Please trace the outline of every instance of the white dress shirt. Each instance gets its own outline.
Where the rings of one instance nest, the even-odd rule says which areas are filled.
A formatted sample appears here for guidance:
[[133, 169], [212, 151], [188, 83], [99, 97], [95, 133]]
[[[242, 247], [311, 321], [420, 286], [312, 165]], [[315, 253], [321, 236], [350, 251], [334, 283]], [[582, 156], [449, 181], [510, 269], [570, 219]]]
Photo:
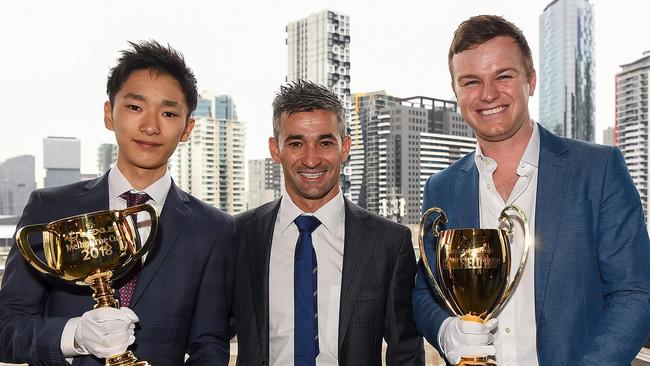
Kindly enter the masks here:
[[[171, 177], [168, 171], [158, 180], [142, 191], [135, 190], [115, 164], [108, 173], [108, 187], [109, 209], [114, 210], [125, 209], [127, 206], [126, 200], [119, 196], [128, 191], [134, 193], [145, 192], [151, 197], [147, 202], [153, 206], [160, 215], [172, 182]], [[72, 363], [71, 357], [88, 354], [74, 347], [74, 336], [80, 317], [70, 318], [66, 324], [63, 331], [61, 341], [61, 349], [64, 356], [68, 358], [68, 362]], [[151, 227], [151, 222], [147, 212], [141, 212], [137, 214], [138, 218], [137, 223], [139, 235], [143, 243], [147, 240]], [[146, 253], [142, 258], [146, 260]]]
[[[534, 275], [535, 249], [531, 246], [521, 279], [512, 296], [497, 316], [499, 323], [495, 334], [496, 360], [499, 366], [519, 365], [538, 366], [536, 340], [535, 301]], [[518, 179], [506, 203], [502, 198], [495, 186], [493, 178], [497, 165], [493, 159], [484, 156], [478, 143], [476, 148], [475, 163], [479, 172], [479, 208], [481, 228], [493, 229], [498, 227], [498, 218], [501, 211], [506, 205], [514, 204], [521, 208], [526, 214], [531, 235], [534, 237], [534, 229], [540, 140], [537, 123], [533, 123], [533, 131], [529, 142], [517, 168]], [[511, 280], [519, 265], [524, 249], [523, 227], [516, 225], [514, 239], [511, 243], [512, 252], [511, 269]]]
[[[338, 366], [338, 330], [341, 284], [343, 263], [345, 226], [344, 221], [345, 212], [343, 195], [340, 190], [336, 196], [313, 214], [322, 223], [311, 235], [317, 259], [318, 270], [317, 281], [319, 353], [315, 361], [318, 366]], [[294, 254], [299, 232], [293, 220], [303, 213], [292, 201], [290, 197], [285, 193], [281, 201], [274, 228], [270, 258], [269, 279], [269, 359], [271, 366], [294, 366]]]

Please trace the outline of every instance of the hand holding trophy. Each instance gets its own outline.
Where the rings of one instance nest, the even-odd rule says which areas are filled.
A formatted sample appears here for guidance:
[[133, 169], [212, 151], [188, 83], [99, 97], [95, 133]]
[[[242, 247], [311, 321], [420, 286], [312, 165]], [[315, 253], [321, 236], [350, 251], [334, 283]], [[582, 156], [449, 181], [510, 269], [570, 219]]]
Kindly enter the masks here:
[[[86, 285], [92, 287], [96, 308], [106, 307], [119, 308], [118, 302], [114, 297], [114, 291], [111, 286], [111, 281], [127, 273], [152, 247], [158, 224], [158, 216], [154, 208], [147, 203], [120, 210], [108, 210], [74, 216], [43, 224], [31, 225], [20, 228], [15, 235], [19, 250], [27, 262], [39, 272], [58, 277], [78, 285]], [[151, 219], [151, 229], [145, 244], [140, 243], [137, 229], [129, 217], [143, 211], [147, 212]], [[106, 358], [106, 366], [150, 366], [146, 361], [138, 361], [131, 351], [126, 352]], [[34, 252], [27, 239], [31, 233], [42, 233], [45, 261], [41, 260]]]
[[[484, 323], [498, 314], [512, 293], [522, 275], [532, 241], [525, 212], [517, 206], [509, 205], [502, 210], [499, 219], [499, 224], [507, 226], [507, 230], [499, 229], [454, 229], [440, 230], [441, 226], [447, 222], [447, 217], [443, 210], [437, 207], [432, 207], [425, 212], [420, 222], [419, 245], [423, 265], [429, 281], [437, 294], [451, 312], [465, 320]], [[508, 211], [514, 211], [523, 224], [524, 236], [524, 250], [515, 274], [511, 277], [511, 238], [514, 232], [515, 220], [513, 216], [508, 215]], [[427, 224], [433, 213], [439, 214], [430, 225], [434, 240], [435, 258], [434, 271], [428, 259], [424, 240], [427, 230]], [[463, 357], [458, 365], [473, 366], [496, 365], [495, 361], [487, 357]]]

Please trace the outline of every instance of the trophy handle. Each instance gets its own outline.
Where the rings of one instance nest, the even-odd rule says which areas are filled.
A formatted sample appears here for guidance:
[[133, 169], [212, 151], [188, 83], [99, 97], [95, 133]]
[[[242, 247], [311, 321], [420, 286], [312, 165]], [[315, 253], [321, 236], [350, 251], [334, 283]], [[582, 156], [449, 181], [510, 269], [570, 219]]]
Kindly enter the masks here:
[[485, 320], [489, 320], [494, 314], [498, 314], [499, 312], [505, 304], [506, 300], [509, 299], [511, 293], [517, 285], [523, 273], [523, 270], [527, 260], [528, 253], [532, 240], [526, 214], [522, 209], [515, 205], [508, 205], [500, 212], [499, 221], [500, 224], [507, 220], [508, 230], [508, 234], [511, 235], [514, 230], [514, 222], [511, 216], [506, 213], [509, 211], [515, 211], [519, 217], [523, 221], [524, 237], [524, 250], [518, 267], [512, 280], [507, 287], [500, 298], [498, 304], [492, 312], [488, 314]]
[[58, 276], [60, 273], [53, 269], [39, 258], [34, 252], [28, 241], [29, 233], [49, 231], [47, 228], [47, 224], [36, 224], [25, 226], [19, 229], [16, 234], [16, 240], [18, 248], [23, 256], [30, 265], [41, 273]]
[[[143, 204], [141, 205], [132, 206], [120, 211], [120, 214], [126, 216], [137, 214], [138, 212], [145, 211], [149, 214], [151, 221], [151, 225], [150, 232], [146, 241], [136, 252], [130, 259], [123, 263], [122, 268], [130, 268], [131, 264], [136, 261], [140, 260], [143, 255], [148, 252], [153, 244], [157, 230], [158, 224], [158, 215], [154, 207], [149, 204]], [[137, 227], [134, 229], [137, 230]]]
[[[425, 271], [430, 281], [438, 295], [445, 303], [450, 310], [457, 315], [461, 315], [461, 312], [459, 308], [448, 300], [433, 273], [429, 264], [426, 252], [424, 236], [426, 232], [426, 223], [432, 214], [437, 213], [438, 215], [432, 223], [432, 233], [434, 237], [438, 237], [440, 232], [439, 226], [448, 222], [447, 216], [443, 210], [437, 207], [430, 207], [423, 215], [420, 222], [418, 240], [420, 254]], [[439, 248], [436, 244], [436, 255], [439, 255]]]

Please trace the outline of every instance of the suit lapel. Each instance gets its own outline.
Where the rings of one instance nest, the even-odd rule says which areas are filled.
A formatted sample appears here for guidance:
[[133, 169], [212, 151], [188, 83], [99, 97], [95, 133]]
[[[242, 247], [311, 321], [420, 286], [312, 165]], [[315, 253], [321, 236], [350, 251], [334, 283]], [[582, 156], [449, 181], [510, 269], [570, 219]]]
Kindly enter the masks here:
[[341, 350], [352, 316], [352, 315], [362, 283], [361, 282], [359, 273], [365, 270], [365, 264], [369, 258], [368, 251], [369, 243], [373, 241], [369, 234], [374, 232], [369, 226], [369, 214], [352, 204], [345, 198], [345, 231], [342, 282], [339, 316], [338, 347]]
[[[249, 241], [248, 245], [250, 258], [250, 265], [249, 265], [251, 284], [250, 284], [252, 300], [256, 298], [260, 295], [264, 298], [260, 301], [253, 301], [259, 335], [266, 359], [268, 359], [269, 306], [269, 278], [270, 256], [275, 223], [280, 206], [281, 199], [274, 204], [260, 207], [256, 213], [256, 217], [259, 223], [258, 229], [249, 231]], [[255, 223], [251, 226], [255, 227]]]
[[547, 283], [554, 251], [557, 241], [559, 225], [567, 186], [569, 178], [570, 165], [563, 156], [568, 149], [561, 139], [547, 131], [539, 124], [540, 135], [540, 153], [536, 203], [534, 244], [535, 248], [535, 292], [536, 318], [539, 319], [544, 302]]
[[148, 286], [160, 266], [170, 251], [176, 243], [178, 238], [191, 214], [191, 210], [187, 205], [189, 198], [186, 193], [181, 190], [172, 182], [172, 186], [168, 194], [160, 217], [154, 245], [150, 253], [148, 253], [136, 287], [130, 303], [130, 307], [134, 307]]
[[108, 177], [108, 173], [105, 173], [104, 175], [96, 179], [90, 180], [84, 187], [85, 190], [76, 202], [83, 202], [83, 209], [84, 213], [106, 210], [109, 208], [109, 200]]
[[[449, 208], [443, 208], [444, 211], [453, 208], [458, 208], [454, 217], [449, 217], [450, 222], [447, 228], [477, 228], [480, 226], [479, 215], [479, 194], [478, 183], [479, 179], [477, 170], [472, 153], [465, 163], [462, 169], [463, 174], [459, 176], [456, 183], [454, 195], [455, 199], [451, 204]], [[453, 225], [454, 218], [458, 221]]]

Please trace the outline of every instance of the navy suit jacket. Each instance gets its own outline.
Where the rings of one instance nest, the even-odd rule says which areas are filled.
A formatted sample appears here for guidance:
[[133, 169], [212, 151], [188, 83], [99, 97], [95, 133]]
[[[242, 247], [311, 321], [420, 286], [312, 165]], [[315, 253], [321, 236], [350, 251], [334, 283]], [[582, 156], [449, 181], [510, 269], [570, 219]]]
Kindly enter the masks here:
[[[630, 365], [650, 332], [650, 244], [638, 193], [628, 172], [622, 155], [617, 148], [586, 143], [582, 141], [558, 137], [540, 126], [540, 148], [535, 220], [535, 245], [534, 278], [537, 354], [540, 365]], [[433, 206], [443, 208], [449, 217], [447, 228], [479, 227], [478, 190], [478, 173], [472, 152], [447, 169], [430, 177], [425, 186], [423, 211]], [[420, 332], [438, 349], [437, 334], [441, 323], [451, 314], [434, 297], [420, 263], [413, 297], [414, 315]], [[434, 264], [434, 251], [429, 242], [427, 253]]]
[[[129, 306], [140, 318], [136, 331], [136, 341], [130, 348], [139, 359], [148, 361], [157, 366], [184, 364], [184, 354], [190, 354], [187, 364], [204, 365], [227, 365], [229, 358], [229, 341], [231, 334], [228, 323], [234, 280], [234, 228], [231, 217], [185, 193], [172, 183], [160, 217], [154, 246], [147, 256]], [[8, 256], [0, 297], [0, 360], [5, 362], [26, 363], [33, 365], [68, 365], [60, 349], [60, 340], [64, 326], [69, 318], [80, 316], [94, 306], [90, 287], [76, 286], [54, 277], [43, 275], [27, 265], [14, 244]], [[94, 180], [34, 191], [17, 226], [48, 222], [74, 215], [108, 209], [108, 174]], [[74, 357], [74, 365], [103, 365], [104, 361], [91, 356]], [[43, 253], [39, 238], [32, 234], [30, 240], [35, 239], [34, 248], [38, 255]]]
[[[413, 288], [416, 264], [409, 230], [405, 227], [372, 214], [345, 200], [345, 232], [338, 335], [338, 346], [339, 366], [382, 366], [382, 338], [388, 345], [386, 356], [386, 366], [423, 366], [423, 342], [416, 329], [412, 316], [410, 293]], [[280, 205], [278, 200], [236, 216], [237, 268], [234, 311], [238, 342], [237, 366], [260, 366], [269, 365], [269, 265], [274, 226]]]

